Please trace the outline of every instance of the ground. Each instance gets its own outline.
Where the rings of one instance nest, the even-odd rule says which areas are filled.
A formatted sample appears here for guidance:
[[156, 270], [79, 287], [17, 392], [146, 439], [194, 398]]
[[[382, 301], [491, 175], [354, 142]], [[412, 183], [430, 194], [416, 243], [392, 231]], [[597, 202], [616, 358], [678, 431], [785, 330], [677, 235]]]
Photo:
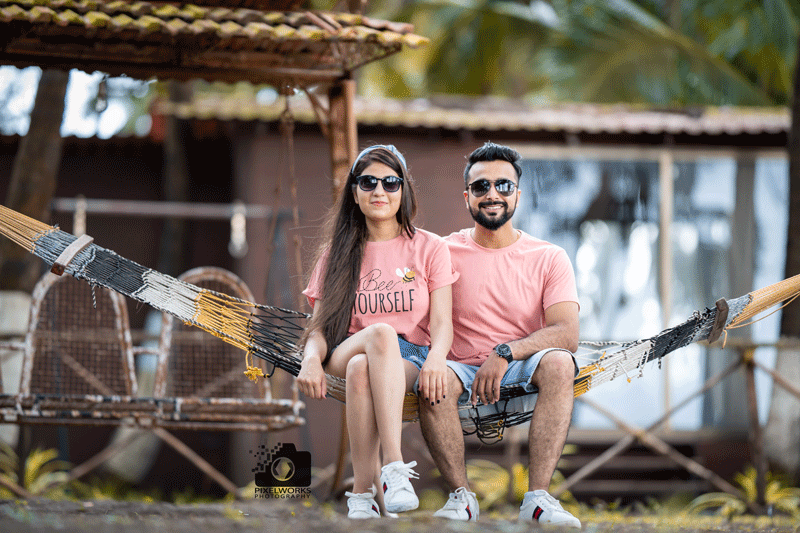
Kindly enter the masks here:
[[[130, 533], [154, 532], [173, 533], [265, 533], [299, 533], [322, 531], [326, 533], [403, 533], [417, 531], [519, 533], [539, 529], [529, 523], [518, 523], [511, 517], [482, 516], [479, 523], [454, 522], [433, 518], [428, 510], [404, 514], [401, 518], [352, 522], [342, 514], [343, 504], [322, 505], [296, 500], [256, 500], [223, 504], [181, 505], [162, 503], [99, 501], [76, 502], [41, 500], [27, 502], [2, 500], [0, 504], [0, 532], [29, 533], [55, 532]], [[615, 519], [583, 517], [583, 531], [595, 533], [616, 532], [628, 533], [699, 532], [739, 532], [800, 533], [800, 524], [784, 519], [762, 518], [731, 522], [703, 517], [676, 519], [672, 517], [629, 517]]]

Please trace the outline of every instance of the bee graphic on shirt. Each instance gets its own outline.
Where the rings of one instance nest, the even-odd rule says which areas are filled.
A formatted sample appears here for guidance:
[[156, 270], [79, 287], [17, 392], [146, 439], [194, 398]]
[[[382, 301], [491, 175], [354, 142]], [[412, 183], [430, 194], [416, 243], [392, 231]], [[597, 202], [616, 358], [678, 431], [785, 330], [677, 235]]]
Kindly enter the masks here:
[[416, 275], [414, 271], [407, 268], [399, 269], [401, 268], [396, 269], [396, 274], [402, 278], [403, 283], [408, 283], [414, 280]]

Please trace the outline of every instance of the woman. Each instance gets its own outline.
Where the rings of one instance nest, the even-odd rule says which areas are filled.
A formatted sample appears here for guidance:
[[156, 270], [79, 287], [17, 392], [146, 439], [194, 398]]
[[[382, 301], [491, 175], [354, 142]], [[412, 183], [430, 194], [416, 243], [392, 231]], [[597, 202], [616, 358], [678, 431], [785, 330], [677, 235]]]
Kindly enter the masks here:
[[417, 462], [404, 463], [401, 452], [402, 406], [405, 393], [411, 390], [418, 377], [421, 396], [434, 403], [441, 400], [445, 392], [446, 358], [452, 341], [451, 284], [457, 279], [446, 244], [437, 236], [411, 225], [417, 209], [414, 187], [404, 159], [394, 146], [374, 145], [361, 152], [352, 167], [329, 225], [331, 231], [304, 293], [314, 309], [303, 339], [303, 359], [297, 383], [302, 392], [312, 398], [323, 398], [326, 393], [325, 373], [346, 378], [346, 412], [354, 474], [353, 492], [348, 492], [348, 518], [380, 517], [373, 484], [380, 464], [380, 483], [387, 512], [401, 512], [417, 508], [419, 503], [409, 479], [417, 475], [412, 469]]

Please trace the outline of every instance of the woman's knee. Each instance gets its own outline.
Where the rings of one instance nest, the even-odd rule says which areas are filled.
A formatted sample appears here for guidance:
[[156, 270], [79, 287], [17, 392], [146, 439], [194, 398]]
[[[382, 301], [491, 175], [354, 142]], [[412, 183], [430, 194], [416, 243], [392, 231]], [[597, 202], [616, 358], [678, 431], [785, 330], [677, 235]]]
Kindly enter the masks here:
[[369, 337], [366, 342], [367, 352], [370, 357], [375, 355], [380, 356], [399, 351], [398, 339], [396, 331], [392, 326], [384, 323], [379, 323], [368, 326]]
[[369, 390], [369, 365], [365, 354], [359, 354], [352, 357], [347, 363], [346, 376], [346, 381], [348, 388], [352, 388], [352, 390]]

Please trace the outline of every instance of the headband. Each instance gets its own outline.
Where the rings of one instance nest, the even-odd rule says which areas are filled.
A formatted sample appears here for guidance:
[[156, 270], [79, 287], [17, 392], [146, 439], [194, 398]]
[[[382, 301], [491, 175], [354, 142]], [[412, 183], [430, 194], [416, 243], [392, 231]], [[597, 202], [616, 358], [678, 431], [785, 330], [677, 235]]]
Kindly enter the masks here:
[[350, 173], [353, 174], [355, 169], [356, 164], [360, 161], [360, 159], [368, 153], [376, 149], [382, 148], [390, 152], [396, 156], [399, 160], [404, 168], [407, 169], [407, 165], [405, 159], [401, 153], [397, 150], [395, 146], [390, 144], [391, 145], [375, 145], [368, 147], [361, 151], [352, 165]]

